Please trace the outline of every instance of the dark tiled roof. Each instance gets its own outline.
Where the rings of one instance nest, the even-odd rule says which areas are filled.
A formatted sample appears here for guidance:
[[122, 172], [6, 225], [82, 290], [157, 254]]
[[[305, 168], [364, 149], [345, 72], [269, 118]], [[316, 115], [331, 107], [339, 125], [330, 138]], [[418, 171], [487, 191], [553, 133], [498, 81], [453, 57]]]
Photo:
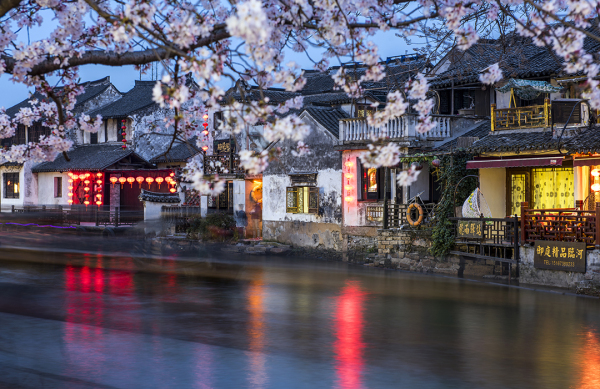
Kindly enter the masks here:
[[[532, 43], [530, 39], [510, 35], [504, 41], [496, 40], [483, 40], [465, 51], [453, 49], [443, 61], [448, 58], [452, 63], [447, 70], [437, 75], [431, 82], [431, 87], [442, 87], [450, 85], [453, 80], [454, 84], [479, 83], [479, 76], [482, 70], [498, 62], [502, 70], [504, 78], [526, 78], [563, 75], [562, 62], [549, 48], [539, 47]], [[588, 53], [595, 53], [600, 51], [600, 43], [586, 37], [584, 47]]]
[[[75, 107], [76, 107], [101, 93], [111, 86], [110, 77], [108, 76], [98, 80], [81, 83], [80, 85], [84, 87], [84, 92], [77, 96]], [[25, 100], [7, 109], [6, 112], [10, 117], [14, 117], [21, 108], [31, 107], [29, 101], [33, 98], [41, 101], [46, 98], [36, 91], [32, 97]], [[58, 87], [54, 89], [59, 92], [63, 87]]]
[[[578, 134], [566, 139], [561, 141], [561, 143], [566, 143], [566, 147], [570, 153], [596, 153], [600, 152], [600, 126], [597, 125], [591, 128], [583, 130]], [[557, 133], [560, 134], [561, 129], [557, 129]]]
[[153, 192], [146, 190], [142, 189], [140, 194], [137, 198], [141, 201], [147, 201], [161, 203], [179, 203], [181, 200], [177, 193], [163, 193]]
[[558, 140], [553, 137], [552, 131], [545, 131], [543, 132], [523, 130], [518, 132], [508, 132], [504, 131], [492, 133], [475, 142], [469, 150], [476, 153], [491, 152], [518, 152], [533, 151], [552, 150], [557, 148]]
[[309, 114], [320, 124], [325, 128], [333, 135], [337, 138], [339, 138], [339, 120], [349, 118], [349, 115], [345, 112], [339, 109], [332, 108], [308, 107], [303, 110]]
[[[491, 130], [491, 126], [489, 121], [485, 121], [479, 125], [475, 128], [461, 135], [461, 137], [476, 137], [480, 139], [484, 138], [489, 134]], [[433, 150], [438, 151], [450, 151], [455, 149], [459, 138], [455, 138], [438, 146]]]
[[104, 118], [114, 118], [125, 117], [140, 109], [148, 107], [156, 103], [152, 99], [152, 90], [157, 81], [140, 81], [136, 80], [134, 88], [124, 94], [124, 96], [118, 100], [97, 110], [90, 112], [90, 116], [100, 115]]
[[186, 143], [180, 143], [176, 144], [168, 151], [167, 155], [160, 155], [156, 156], [149, 161], [153, 163], [166, 162], [186, 162], [190, 158], [200, 153], [199, 149], [195, 147], [195, 138]]
[[46, 172], [61, 172], [73, 170], [83, 170], [96, 171], [105, 169], [123, 159], [131, 155], [144, 162], [150, 167], [149, 163], [129, 149], [122, 149], [122, 145], [91, 145], [87, 146], [80, 146], [75, 148], [67, 153], [70, 161], [66, 161], [62, 153], [52, 162], [44, 162], [32, 168], [33, 173]]

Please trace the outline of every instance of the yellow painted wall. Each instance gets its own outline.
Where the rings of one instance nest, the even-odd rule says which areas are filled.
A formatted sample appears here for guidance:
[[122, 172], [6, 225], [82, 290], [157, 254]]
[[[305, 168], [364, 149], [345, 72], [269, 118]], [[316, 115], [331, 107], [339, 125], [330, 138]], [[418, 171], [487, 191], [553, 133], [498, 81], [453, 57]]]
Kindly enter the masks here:
[[502, 218], [506, 216], [506, 168], [486, 168], [479, 170], [480, 184], [480, 190], [487, 203], [494, 218]]

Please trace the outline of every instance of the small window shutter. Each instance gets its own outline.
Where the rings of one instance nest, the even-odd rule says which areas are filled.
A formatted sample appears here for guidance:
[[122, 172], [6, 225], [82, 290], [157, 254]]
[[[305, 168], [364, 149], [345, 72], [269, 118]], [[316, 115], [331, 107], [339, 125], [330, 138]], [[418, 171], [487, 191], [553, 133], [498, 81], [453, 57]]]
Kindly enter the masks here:
[[286, 212], [289, 213], [298, 213], [299, 211], [298, 200], [299, 194], [298, 187], [287, 187], [286, 190]]
[[98, 144], [98, 133], [90, 133], [90, 144]]
[[315, 214], [317, 214], [319, 209], [319, 188], [315, 187], [310, 187], [308, 188], [309, 192], [308, 209], [308, 213]]

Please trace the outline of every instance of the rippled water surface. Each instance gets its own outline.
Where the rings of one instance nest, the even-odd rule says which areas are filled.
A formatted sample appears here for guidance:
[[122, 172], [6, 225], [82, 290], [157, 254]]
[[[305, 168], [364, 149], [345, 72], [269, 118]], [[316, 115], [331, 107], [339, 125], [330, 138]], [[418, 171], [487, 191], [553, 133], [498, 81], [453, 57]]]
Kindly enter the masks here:
[[136, 272], [136, 258], [86, 255], [66, 266], [0, 261], [0, 388], [116, 388], [546, 388], [600, 388], [600, 304], [599, 300], [441, 277], [367, 269], [341, 263], [302, 259], [237, 258], [222, 265], [228, 254], [203, 262], [203, 271], [188, 275], [177, 272], [179, 256], [174, 254], [159, 261], [168, 274]]

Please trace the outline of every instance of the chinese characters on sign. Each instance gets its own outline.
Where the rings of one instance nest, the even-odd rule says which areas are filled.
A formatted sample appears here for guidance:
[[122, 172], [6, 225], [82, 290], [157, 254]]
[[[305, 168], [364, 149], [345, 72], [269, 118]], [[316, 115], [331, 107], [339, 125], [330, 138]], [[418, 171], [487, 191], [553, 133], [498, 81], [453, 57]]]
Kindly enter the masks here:
[[213, 149], [215, 154], [226, 154], [230, 153], [235, 152], [234, 148], [235, 148], [232, 141], [228, 139], [224, 140], [215, 140], [214, 143], [214, 149]]
[[535, 241], [534, 264], [535, 268], [543, 269], [569, 271], [576, 272], [586, 272], [586, 244], [582, 242]]
[[459, 221], [457, 227], [457, 238], [466, 238], [483, 239], [483, 221]]

